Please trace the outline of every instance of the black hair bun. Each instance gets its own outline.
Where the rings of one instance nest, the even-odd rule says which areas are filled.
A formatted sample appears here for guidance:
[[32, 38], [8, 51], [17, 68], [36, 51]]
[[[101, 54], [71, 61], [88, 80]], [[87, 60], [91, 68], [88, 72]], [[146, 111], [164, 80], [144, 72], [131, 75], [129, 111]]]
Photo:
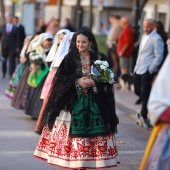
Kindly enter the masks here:
[[91, 30], [88, 26], [84, 26], [80, 29], [82, 30], [91, 32]]

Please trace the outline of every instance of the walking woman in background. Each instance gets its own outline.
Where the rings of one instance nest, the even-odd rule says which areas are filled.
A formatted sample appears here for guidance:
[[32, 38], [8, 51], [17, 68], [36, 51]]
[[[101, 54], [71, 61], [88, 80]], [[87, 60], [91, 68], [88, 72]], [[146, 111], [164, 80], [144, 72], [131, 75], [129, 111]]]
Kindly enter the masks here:
[[[115, 104], [113, 90], [113, 82], [103, 82], [94, 80], [88, 77], [91, 66], [100, 63], [105, 63], [107, 66], [106, 58], [104, 55], [98, 52], [97, 44], [94, 36], [88, 27], [84, 27], [73, 36], [70, 46], [70, 50], [62, 62], [56, 74], [57, 79], [54, 85], [55, 89], [49, 99], [44, 120], [44, 127], [35, 151], [33, 156], [46, 160], [48, 164], [54, 165], [69, 169], [94, 169], [111, 168], [111, 169], [119, 164], [118, 154], [114, 135], [117, 131], [118, 118], [115, 111]], [[105, 69], [107, 67], [101, 66]]]
[[[50, 44], [52, 43], [51, 40], [54, 37], [51, 34], [47, 33], [43, 33], [39, 35], [34, 37], [31, 41], [28, 47], [28, 49], [26, 53], [26, 55], [28, 63], [21, 77], [17, 88], [16, 89], [15, 93], [13, 97], [11, 105], [15, 108], [17, 109], [21, 109], [25, 110], [26, 102], [26, 98], [28, 91], [29, 87], [27, 83], [28, 79], [28, 77], [32, 74], [30, 70], [30, 62], [29, 53], [31, 52], [35, 52], [36, 50], [45, 52], [46, 54], [50, 49], [49, 43]], [[36, 82], [34, 80], [34, 84], [35, 83], [37, 84], [37, 80]], [[47, 40], [50, 39], [50, 41]], [[31, 80], [30, 78], [29, 82]], [[38, 82], [40, 80], [39, 78]]]
[[64, 37], [60, 44], [56, 54], [52, 54], [55, 56], [54, 60], [51, 65], [49, 74], [44, 85], [43, 90], [41, 94], [41, 97], [44, 97], [44, 99], [42, 107], [40, 111], [40, 112], [37, 123], [36, 122], [35, 133], [36, 133], [40, 134], [42, 130], [42, 125], [45, 113], [45, 112], [47, 105], [49, 99], [51, 94], [52, 93], [56, 90], [55, 89], [53, 85], [56, 80], [55, 74], [61, 62], [64, 58], [64, 56], [68, 53], [69, 49], [70, 42], [72, 37], [74, 33], [72, 32], [68, 32]]
[[[146, 149], [140, 168], [140, 170], [166, 170], [170, 169], [170, 116], [170, 78], [169, 74], [170, 70], [170, 53], [167, 57], [165, 61], [153, 85], [148, 104], [148, 108], [150, 115], [150, 119], [153, 126], [154, 126], [149, 140]], [[168, 46], [169, 52], [170, 52], [170, 40], [167, 41], [169, 48]]]
[[17, 87], [22, 74], [26, 66], [28, 61], [27, 60], [26, 55], [26, 51], [28, 47], [31, 37], [26, 37], [24, 41], [24, 45], [21, 51], [19, 61], [20, 59], [20, 62], [15, 69], [15, 70], [10, 81], [8, 86], [5, 92], [5, 94], [8, 98], [12, 99], [15, 92], [16, 87]]
[[56, 72], [56, 68], [52, 67], [51, 66], [52, 63], [54, 59], [58, 49], [59, 49], [60, 44], [62, 41], [62, 40], [67, 33], [71, 31], [68, 30], [66, 29], [63, 29], [59, 30], [56, 34], [54, 38], [54, 42], [52, 47], [51, 48], [50, 52], [48, 54], [46, 60], [45, 58], [45, 62], [47, 62], [50, 67], [50, 72], [49, 72], [44, 84], [40, 98], [42, 99], [46, 99], [45, 98], [47, 95], [49, 91], [51, 84], [51, 83]]
[[49, 68], [53, 60], [55, 54], [54, 54], [57, 50], [59, 46], [59, 40], [61, 41], [64, 36], [65, 36], [65, 32], [63, 31], [64, 32], [59, 31], [55, 37], [54, 42], [47, 56], [44, 60], [44, 63], [47, 64], [48, 64], [48, 72], [41, 80], [41, 81], [37, 87], [36, 91], [34, 92], [29, 101], [27, 105], [25, 113], [28, 115], [29, 115], [34, 119], [38, 119], [40, 112], [41, 109], [43, 105], [44, 99], [45, 99], [48, 92], [48, 87], [49, 87], [53, 77], [56, 74], [51, 71], [51, 69], [49, 72]]
[[49, 33], [42, 33], [44, 34], [40, 34], [40, 36], [34, 39], [30, 44], [28, 48], [29, 57], [31, 65], [30, 66], [30, 74], [29, 74], [27, 82], [28, 86], [28, 92], [24, 93], [26, 94], [24, 99], [22, 100], [25, 100], [25, 112], [26, 114], [31, 116], [33, 119], [37, 119], [39, 114], [39, 112], [42, 106], [42, 100], [40, 100], [40, 95], [45, 81], [49, 71], [49, 68], [45, 61], [46, 58], [50, 50], [53, 43], [53, 35]]

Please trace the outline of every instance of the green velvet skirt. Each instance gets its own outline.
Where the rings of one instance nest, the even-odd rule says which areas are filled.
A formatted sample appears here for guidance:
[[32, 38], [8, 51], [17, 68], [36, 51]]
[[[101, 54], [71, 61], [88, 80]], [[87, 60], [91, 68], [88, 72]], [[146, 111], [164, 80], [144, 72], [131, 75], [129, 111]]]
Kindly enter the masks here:
[[74, 106], [74, 108], [72, 112], [71, 113], [72, 116], [71, 121], [70, 136], [74, 137], [89, 137], [101, 135], [105, 135], [110, 133], [109, 127], [105, 124], [101, 115], [99, 109], [97, 105], [92, 98], [91, 94], [80, 94], [79, 96], [78, 94], [78, 99]]

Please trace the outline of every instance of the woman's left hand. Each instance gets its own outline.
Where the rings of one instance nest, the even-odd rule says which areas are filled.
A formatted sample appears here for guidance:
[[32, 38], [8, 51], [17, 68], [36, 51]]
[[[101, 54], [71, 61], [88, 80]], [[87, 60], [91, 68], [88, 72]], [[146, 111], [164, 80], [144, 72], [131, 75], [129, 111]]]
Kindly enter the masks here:
[[37, 69], [38, 71], [38, 68], [35, 64], [31, 63], [30, 66], [30, 70], [36, 71]]
[[85, 84], [89, 87], [95, 87], [95, 83], [94, 80], [90, 79], [86, 79], [85, 82]]

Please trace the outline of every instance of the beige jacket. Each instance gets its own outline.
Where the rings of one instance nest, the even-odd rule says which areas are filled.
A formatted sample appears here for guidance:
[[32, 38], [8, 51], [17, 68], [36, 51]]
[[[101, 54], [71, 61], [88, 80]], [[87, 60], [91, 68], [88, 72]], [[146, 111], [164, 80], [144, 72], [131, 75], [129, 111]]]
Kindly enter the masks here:
[[109, 36], [108, 34], [108, 38], [109, 42], [113, 43], [111, 44], [116, 44], [118, 40], [119, 35], [122, 30], [122, 28], [120, 26], [120, 22], [118, 21], [112, 26], [113, 28], [111, 32]]

